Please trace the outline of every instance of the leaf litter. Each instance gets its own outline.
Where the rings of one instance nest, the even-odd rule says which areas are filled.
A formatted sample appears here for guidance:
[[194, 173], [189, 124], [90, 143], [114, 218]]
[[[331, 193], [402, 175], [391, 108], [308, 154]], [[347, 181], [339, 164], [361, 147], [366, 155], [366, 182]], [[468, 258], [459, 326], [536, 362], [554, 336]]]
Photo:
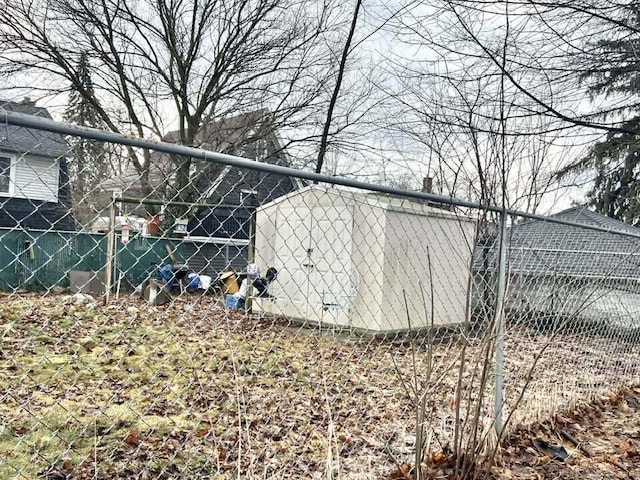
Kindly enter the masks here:
[[[64, 302], [62, 296], [23, 295], [0, 298], [1, 365], [0, 374], [0, 478], [106, 479], [111, 478], [169, 479], [188, 478], [329, 478], [361, 479], [384, 478], [397, 467], [406, 478], [413, 450], [415, 414], [398, 375], [408, 382], [413, 372], [411, 348], [405, 344], [319, 333], [271, 319], [259, 319], [226, 310], [216, 297], [179, 297], [165, 307], [150, 307], [133, 297], [109, 306]], [[462, 343], [453, 337], [434, 349], [434, 383], [430, 387], [429, 417], [433, 452], [427, 459], [441, 458], [451, 437], [454, 422], [456, 374]], [[520, 376], [537, 344], [528, 340], [512, 348], [523, 362], [507, 365], [507, 375]], [[637, 460], [636, 437], [630, 436], [620, 446], [620, 465]], [[463, 374], [466, 392], [472, 398], [473, 360]], [[480, 358], [480, 347], [470, 339], [469, 358]], [[566, 368], [566, 350], [555, 351], [561, 366]], [[500, 474], [506, 478], [524, 464], [514, 470], [505, 466]], [[543, 370], [547, 375], [555, 366], [547, 362]], [[536, 406], [530, 419], [545, 412]], [[634, 400], [626, 403], [636, 413]], [[516, 449], [517, 455], [533, 455]], [[637, 362], [637, 355], [624, 361]]]

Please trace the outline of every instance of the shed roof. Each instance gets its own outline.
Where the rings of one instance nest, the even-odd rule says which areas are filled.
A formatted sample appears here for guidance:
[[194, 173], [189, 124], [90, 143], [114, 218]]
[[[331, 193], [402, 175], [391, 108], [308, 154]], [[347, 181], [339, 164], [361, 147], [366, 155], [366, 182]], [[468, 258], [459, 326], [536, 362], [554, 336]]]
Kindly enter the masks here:
[[[640, 235], [640, 230], [617, 220], [580, 207], [574, 207], [550, 216], [551, 218], [609, 229], [610, 233], [592, 230], [575, 226], [537, 220], [529, 220], [509, 228], [508, 236], [509, 242], [508, 267], [512, 273], [539, 275], [560, 275], [576, 277], [632, 279], [640, 279], [640, 239], [630, 235]], [[489, 263], [493, 268], [497, 263], [497, 242], [487, 251]], [[481, 269], [483, 249], [477, 248], [475, 263], [476, 269]]]
[[315, 185], [309, 185], [292, 192], [292, 193], [282, 196], [269, 203], [263, 205], [260, 209], [268, 208], [273, 205], [283, 202], [295, 196], [308, 194], [323, 195], [330, 195], [350, 201], [373, 206], [385, 210], [421, 215], [446, 218], [469, 222], [475, 222], [475, 220], [463, 214], [433, 207], [427, 204], [405, 198], [374, 192], [364, 192], [347, 188], [331, 187], [332, 188]]
[[[45, 131], [6, 124], [0, 125], [0, 150], [41, 155], [54, 157], [65, 156], [69, 148], [62, 135]], [[0, 108], [10, 111], [49, 119], [53, 119], [46, 108], [39, 107], [32, 103], [27, 101], [22, 103], [18, 103], [0, 99]]]

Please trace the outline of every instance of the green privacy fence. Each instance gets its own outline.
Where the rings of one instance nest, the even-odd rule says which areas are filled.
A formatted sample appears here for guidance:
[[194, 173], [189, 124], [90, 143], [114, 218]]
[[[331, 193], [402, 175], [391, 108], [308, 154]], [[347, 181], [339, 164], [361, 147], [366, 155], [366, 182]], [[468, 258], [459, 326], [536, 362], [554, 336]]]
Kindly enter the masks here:
[[[19, 290], [42, 291], [56, 287], [69, 288], [69, 271], [76, 270], [98, 272], [104, 269], [107, 257], [107, 235], [79, 232], [36, 231], [30, 230], [0, 229], [0, 290], [9, 292]], [[184, 260], [184, 244], [180, 240], [151, 237], [134, 236], [126, 245], [122, 244], [120, 236], [116, 236], [116, 243], [114, 263], [114, 282], [122, 272], [123, 288], [134, 286], [144, 278], [151, 264], [166, 263], [170, 261], [166, 246], [170, 246], [178, 262]]]
[[68, 271], [73, 270], [99, 271], [105, 263], [106, 239], [104, 235], [69, 232], [47, 232], [16, 230], [0, 230], [0, 289], [4, 291], [12, 291], [16, 289], [35, 290], [33, 291], [45, 290], [56, 286], [69, 287]]
[[169, 239], [157, 237], [151, 237], [139, 235], [132, 237], [126, 245], [122, 244], [121, 237], [117, 234], [116, 239], [114, 270], [114, 284], [121, 277], [122, 288], [129, 289], [141, 283], [148, 275], [155, 265], [161, 264], [172, 263], [167, 250], [167, 246], [171, 249], [177, 262], [181, 263], [185, 261], [185, 245], [183, 241], [178, 239]]

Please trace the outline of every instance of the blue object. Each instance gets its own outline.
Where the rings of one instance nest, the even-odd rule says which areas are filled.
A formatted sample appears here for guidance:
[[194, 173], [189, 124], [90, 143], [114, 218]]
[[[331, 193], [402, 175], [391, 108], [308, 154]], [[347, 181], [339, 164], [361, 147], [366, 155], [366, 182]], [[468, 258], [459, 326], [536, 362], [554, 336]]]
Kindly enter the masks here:
[[245, 303], [244, 298], [230, 294], [225, 295], [225, 306], [226, 308], [235, 309], [239, 309], [243, 308], [244, 304]]
[[188, 281], [187, 287], [190, 288], [196, 288], [200, 287], [200, 280], [199, 276], [193, 273], [189, 273], [187, 277]]
[[166, 264], [158, 269], [157, 275], [159, 280], [166, 282], [167, 286], [170, 290], [178, 284], [181, 280], [187, 276], [188, 269], [185, 265], [181, 265]]
[[159, 269], [159, 275], [160, 279], [167, 282], [171, 282], [173, 278], [173, 267], [171, 264], [167, 264], [165, 265]]

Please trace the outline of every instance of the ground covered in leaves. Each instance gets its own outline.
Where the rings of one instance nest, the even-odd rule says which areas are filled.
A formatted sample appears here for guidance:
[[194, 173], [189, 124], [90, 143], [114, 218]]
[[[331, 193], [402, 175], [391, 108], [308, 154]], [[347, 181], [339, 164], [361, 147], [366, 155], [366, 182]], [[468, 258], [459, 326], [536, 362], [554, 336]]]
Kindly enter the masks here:
[[[396, 465], [411, 459], [415, 434], [415, 411], [410, 400], [411, 382], [426, 371], [424, 343], [415, 349], [409, 345], [308, 330], [275, 320], [257, 319], [224, 309], [218, 297], [177, 297], [169, 306], [151, 307], [132, 297], [104, 306], [76, 301], [72, 296], [24, 294], [0, 297], [0, 478], [99, 479], [122, 478], [138, 479], [315, 478], [375, 479], [385, 477]], [[433, 352], [433, 368], [428, 386], [429, 451], [446, 450], [452, 438], [462, 338], [455, 335], [439, 341]], [[531, 378], [536, 396], [548, 399], [543, 386], [565, 395], [569, 381], [583, 389], [615, 383], [606, 378], [615, 366], [581, 359], [574, 375], [565, 374], [569, 358], [598, 351], [599, 344], [583, 342], [552, 349], [541, 360], [541, 374]], [[512, 403], [518, 398], [518, 378], [525, 376], [547, 338], [526, 336], [507, 342], [506, 386]], [[478, 395], [472, 388], [483, 353], [483, 343], [472, 339], [467, 344], [467, 362], [462, 371], [463, 394]], [[637, 375], [637, 352], [627, 350], [614, 358], [620, 383]], [[537, 415], [551, 408], [534, 397], [523, 402], [524, 410]], [[492, 426], [483, 411], [480, 432]], [[554, 383], [564, 373], [568, 383]], [[515, 468], [503, 472], [507, 477]]]
[[[503, 451], [504, 466], [495, 470], [496, 477], [502, 479], [556, 479], [560, 480], [571, 479], [596, 480], [615, 479], [640, 479], [640, 388], [631, 388], [570, 410], [555, 415], [553, 421], [546, 421], [533, 428], [520, 428], [507, 438]], [[568, 455], [566, 459], [558, 458], [557, 450]], [[544, 449], [545, 444], [553, 449]]]
[[[326, 478], [326, 474], [366, 479], [388, 468], [387, 442], [393, 444], [396, 456], [411, 451], [412, 414], [389, 352], [394, 346], [370, 341], [358, 341], [272, 324], [272, 320], [259, 320], [223, 309], [218, 297], [178, 298], [169, 306], [150, 307], [133, 297], [106, 307], [78, 302], [68, 296], [25, 295], [1, 298], [0, 307], [2, 342], [0, 378], [0, 478], [150, 478], [235, 478], [240, 471], [242, 478]], [[405, 348], [395, 356], [398, 367], [408, 371], [410, 358]], [[453, 392], [442, 392], [442, 409], [452, 398]]]

